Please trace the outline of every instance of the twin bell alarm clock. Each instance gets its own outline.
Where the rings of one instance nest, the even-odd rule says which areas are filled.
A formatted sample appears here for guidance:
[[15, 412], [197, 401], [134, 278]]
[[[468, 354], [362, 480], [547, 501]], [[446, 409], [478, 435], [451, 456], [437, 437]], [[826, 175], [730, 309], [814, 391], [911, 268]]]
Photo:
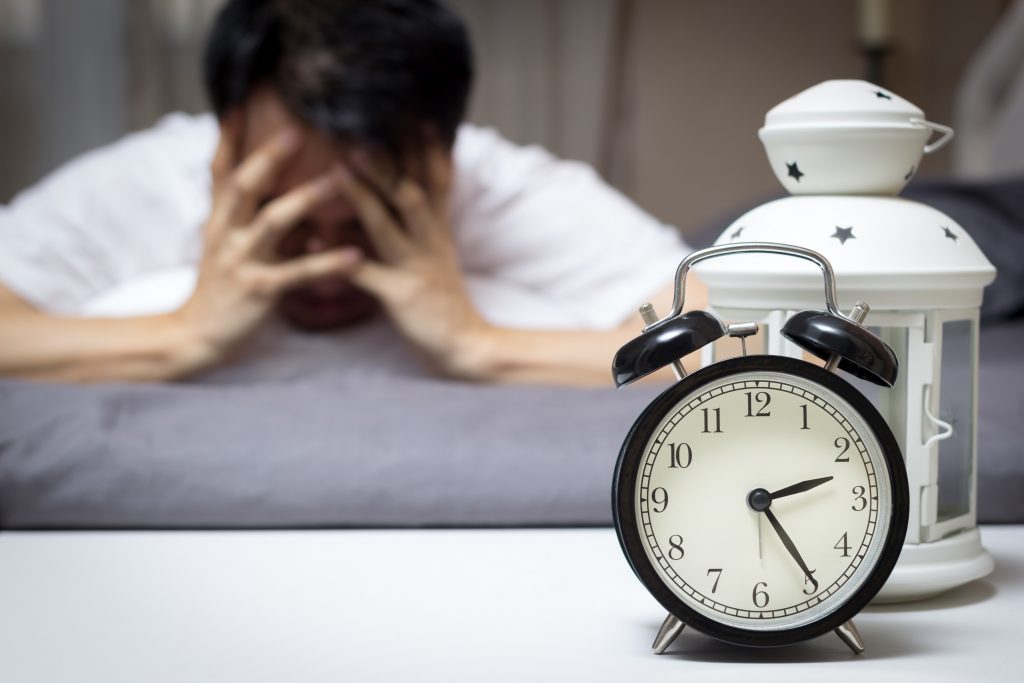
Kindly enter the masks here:
[[[642, 308], [646, 329], [617, 352], [612, 366], [615, 383], [621, 387], [665, 367], [674, 367], [679, 381], [658, 396], [636, 419], [622, 446], [615, 469], [612, 493], [614, 524], [622, 550], [639, 580], [669, 614], [654, 642], [654, 652], [662, 653], [687, 625], [717, 639], [746, 646], [776, 646], [796, 643], [834, 630], [856, 654], [865, 649], [852, 618], [876, 595], [895, 565], [904, 541], [908, 518], [908, 485], [902, 454], [893, 433], [871, 402], [843, 377], [843, 372], [886, 388], [896, 383], [899, 361], [891, 348], [862, 324], [869, 306], [859, 302], [848, 316], [838, 310], [834, 271], [826, 258], [813, 250], [784, 244], [753, 242], [717, 246], [692, 253], [677, 268], [672, 312], [659, 321], [649, 304]], [[777, 355], [745, 355], [719, 361], [686, 376], [680, 359], [727, 335], [743, 338], [756, 332], [756, 323], [725, 324], [710, 311], [684, 311], [686, 273], [699, 261], [749, 253], [795, 257], [817, 264], [824, 278], [824, 308], [791, 315], [780, 334], [825, 364]]]

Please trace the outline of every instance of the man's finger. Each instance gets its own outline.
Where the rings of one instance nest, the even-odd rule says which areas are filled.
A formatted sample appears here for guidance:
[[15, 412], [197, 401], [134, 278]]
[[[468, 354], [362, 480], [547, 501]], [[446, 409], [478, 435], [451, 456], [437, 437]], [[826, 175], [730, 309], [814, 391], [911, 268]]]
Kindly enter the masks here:
[[395, 207], [408, 231], [422, 243], [433, 238], [432, 228], [438, 223], [433, 209], [424, 190], [414, 181], [407, 177], [400, 182], [391, 196], [391, 202]]
[[344, 166], [339, 164], [332, 171], [335, 181], [342, 192], [352, 203], [359, 217], [363, 228], [374, 247], [377, 254], [386, 261], [393, 263], [401, 259], [409, 250], [409, 241], [396, 223], [382, 198], [361, 179]]
[[249, 233], [250, 245], [250, 253], [257, 253], [264, 257], [269, 257], [273, 252], [274, 246], [287, 231], [321, 205], [339, 196], [340, 190], [332, 174], [326, 173], [295, 188], [264, 206], [259, 212], [253, 222], [253, 230]]
[[238, 122], [241, 114], [238, 109], [233, 109], [225, 114], [219, 123], [219, 140], [210, 167], [215, 192], [230, 175], [236, 164], [236, 154], [238, 142]]
[[351, 277], [351, 282], [373, 296], [382, 301], [388, 301], [394, 294], [399, 285], [399, 281], [402, 275], [396, 268], [392, 268], [370, 260], [362, 260], [352, 272]]
[[358, 266], [363, 257], [359, 249], [352, 247], [346, 247], [304, 256], [277, 264], [260, 266], [260, 280], [266, 283], [267, 289], [278, 292], [321, 277], [351, 274]]
[[353, 169], [363, 183], [380, 196], [389, 196], [394, 189], [400, 177], [397, 170], [392, 168], [389, 162], [379, 156], [375, 159], [365, 148], [357, 148], [351, 154], [349, 160], [349, 167]]
[[427, 194], [421, 184], [408, 174], [398, 179], [388, 181], [383, 170], [374, 164], [364, 150], [358, 150], [353, 155], [354, 164], [363, 183], [388, 207], [395, 213], [408, 232], [422, 243], [432, 238], [431, 229], [436, 222], [433, 207]]
[[227, 228], [226, 221], [220, 219], [217, 203], [222, 196], [236, 164], [237, 151], [240, 140], [239, 132], [240, 110], [236, 108], [226, 113], [220, 120], [218, 144], [211, 162], [210, 167], [214, 204], [213, 213], [205, 228], [205, 239], [208, 247], [220, 241]]
[[429, 145], [426, 150], [427, 188], [432, 204], [438, 216], [444, 220], [448, 219], [449, 202], [453, 179], [453, 161], [450, 151], [437, 139]]
[[298, 130], [288, 128], [273, 137], [239, 164], [225, 185], [220, 208], [229, 224], [236, 225], [247, 225], [263, 196], [271, 191], [278, 174], [284, 165], [299, 147], [302, 138]]

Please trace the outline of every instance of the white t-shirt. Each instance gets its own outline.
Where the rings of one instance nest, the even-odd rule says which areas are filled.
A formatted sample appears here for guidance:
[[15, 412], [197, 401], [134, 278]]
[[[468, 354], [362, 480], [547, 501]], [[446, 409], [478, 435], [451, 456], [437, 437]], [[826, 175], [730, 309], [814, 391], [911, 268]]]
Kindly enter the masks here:
[[[602, 329], [620, 325], [644, 301], [670, 284], [676, 266], [689, 250], [674, 229], [659, 223], [602, 181], [588, 165], [555, 159], [541, 148], [515, 146], [491, 130], [463, 124], [455, 142], [452, 228], [470, 296], [486, 320], [509, 327]], [[202, 228], [210, 208], [210, 163], [219, 131], [212, 115], [170, 114], [151, 128], [75, 159], [0, 208], [0, 281], [42, 311], [67, 315], [136, 315], [173, 310], [191, 293], [202, 246]]]

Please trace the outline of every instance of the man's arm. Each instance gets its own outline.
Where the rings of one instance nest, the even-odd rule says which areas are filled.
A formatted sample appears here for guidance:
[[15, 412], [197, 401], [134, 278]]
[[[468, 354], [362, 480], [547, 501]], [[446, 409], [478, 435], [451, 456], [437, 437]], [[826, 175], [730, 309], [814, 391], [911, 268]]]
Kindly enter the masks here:
[[360, 257], [353, 249], [340, 248], [277, 263], [267, 247], [316, 207], [338, 196], [338, 182], [328, 173], [304, 183], [260, 208], [258, 204], [299, 145], [297, 131], [286, 131], [243, 160], [236, 160], [237, 121], [229, 117], [222, 127], [220, 143], [213, 161], [213, 209], [204, 229], [204, 248], [195, 292], [182, 308], [170, 314], [126, 319], [83, 319], [53, 316], [36, 309], [0, 285], [0, 374], [36, 379], [83, 381], [138, 381], [175, 379], [218, 363], [269, 314], [282, 291], [321, 276], [349, 273]]
[[[521, 330], [487, 326], [465, 338], [460, 349], [453, 352], [454, 373], [469, 379], [498, 382], [567, 384], [605, 386], [611, 382], [611, 362], [616, 352], [624, 343], [641, 333], [644, 324], [638, 314], [618, 328], [606, 331], [543, 331]], [[702, 308], [706, 302], [706, 288], [695, 278], [689, 280], [687, 287], [687, 309]], [[651, 301], [661, 316], [670, 311], [674, 288], [670, 286]], [[667, 368], [649, 376], [652, 381], [672, 381], [671, 369]], [[690, 373], [699, 367], [699, 354], [693, 353], [683, 362]]]
[[[408, 177], [393, 185], [375, 175], [368, 162], [338, 167], [337, 176], [343, 192], [353, 202], [379, 259], [363, 258], [353, 272], [352, 281], [379, 299], [400, 332], [445, 375], [474, 381], [604, 385], [611, 384], [610, 365], [616, 350], [644, 328], [638, 314], [616, 329], [605, 331], [546, 331], [503, 328], [487, 323], [472, 304], [466, 292], [446, 214], [450, 167], [439, 148], [432, 148], [428, 157], [428, 190]], [[706, 300], [705, 289], [694, 279], [689, 287], [688, 308], [702, 307]], [[673, 289], [670, 285], [653, 300], [657, 312], [665, 315], [671, 306]], [[696, 355], [687, 364], [697, 363]]]
[[207, 350], [188, 336], [186, 329], [174, 314], [122, 319], [82, 319], [57, 317], [40, 312], [0, 284], [0, 374], [27, 378], [72, 381], [162, 380], [180, 377], [207, 365], [210, 361]]

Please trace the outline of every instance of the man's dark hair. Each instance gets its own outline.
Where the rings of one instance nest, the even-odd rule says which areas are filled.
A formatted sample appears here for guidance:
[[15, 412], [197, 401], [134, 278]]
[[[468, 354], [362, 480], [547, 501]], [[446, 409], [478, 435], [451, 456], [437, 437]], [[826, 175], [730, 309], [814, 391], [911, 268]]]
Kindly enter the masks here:
[[217, 17], [208, 40], [204, 62], [205, 83], [213, 109], [219, 118], [241, 103], [259, 86], [271, 85], [295, 117], [341, 140], [365, 143], [385, 153], [401, 167], [407, 155], [421, 152], [432, 134], [451, 147], [464, 113], [472, 79], [472, 56], [468, 35], [460, 19], [437, 0], [229, 0]]

